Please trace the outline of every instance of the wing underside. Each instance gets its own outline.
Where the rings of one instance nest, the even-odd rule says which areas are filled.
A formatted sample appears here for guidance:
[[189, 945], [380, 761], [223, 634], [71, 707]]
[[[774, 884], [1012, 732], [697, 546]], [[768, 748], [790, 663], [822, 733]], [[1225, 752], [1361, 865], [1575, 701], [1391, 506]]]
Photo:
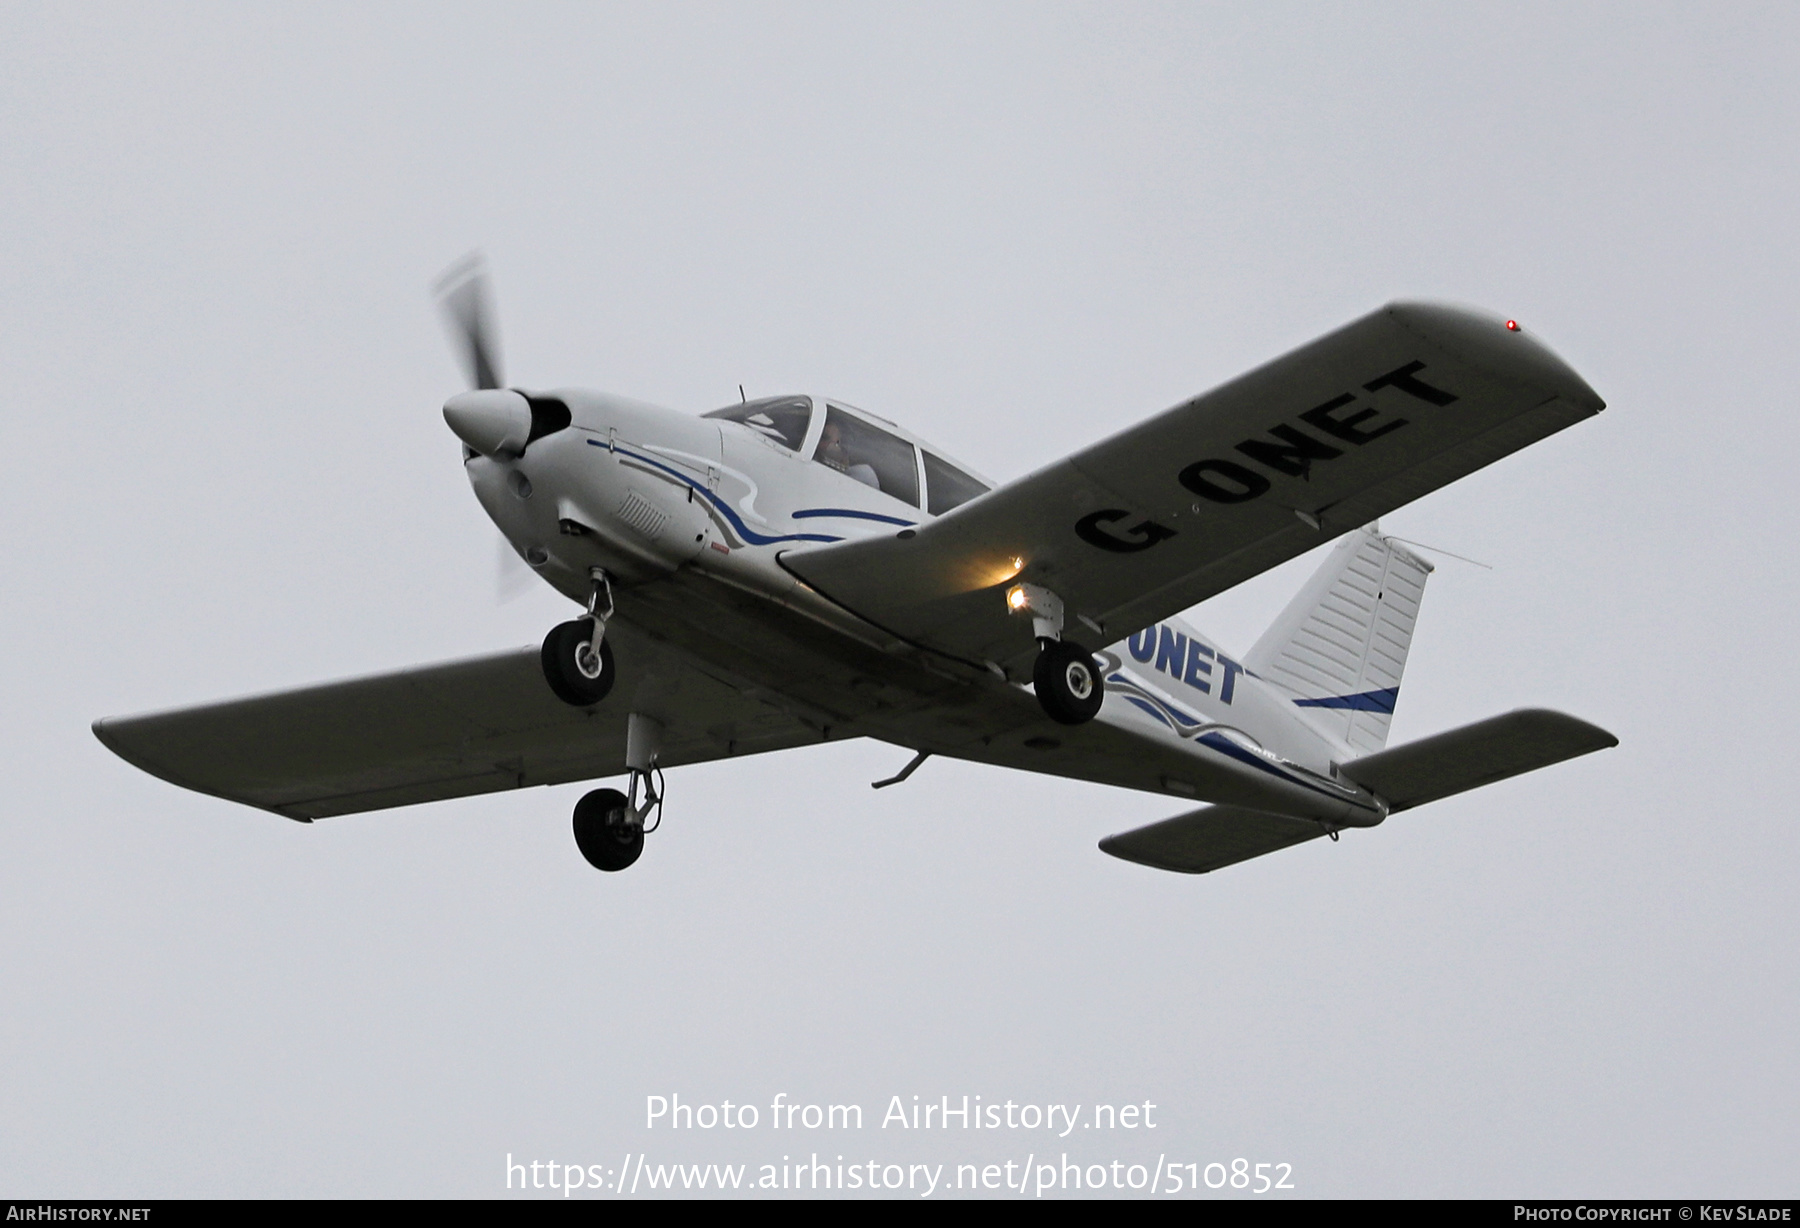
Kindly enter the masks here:
[[699, 670], [690, 660], [615, 621], [609, 632], [619, 673], [613, 696], [594, 710], [572, 708], [554, 697], [543, 680], [536, 647], [291, 691], [142, 716], [101, 719], [93, 727], [100, 740], [129, 763], [172, 783], [301, 821], [535, 785], [564, 783], [623, 773], [627, 711], [640, 711], [664, 724], [661, 763], [674, 766], [819, 742], [824, 733]]

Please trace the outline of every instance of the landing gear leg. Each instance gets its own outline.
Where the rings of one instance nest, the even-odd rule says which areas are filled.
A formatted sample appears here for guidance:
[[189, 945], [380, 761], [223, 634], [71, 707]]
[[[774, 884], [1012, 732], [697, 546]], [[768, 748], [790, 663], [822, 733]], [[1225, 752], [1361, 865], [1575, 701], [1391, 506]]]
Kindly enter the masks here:
[[[591, 639], [592, 653], [597, 657], [603, 644], [606, 624], [615, 611], [609, 576], [603, 568], [596, 566], [590, 569], [592, 585], [587, 606], [587, 617], [593, 624]], [[604, 610], [600, 605], [604, 597]]]
[[660, 824], [663, 799], [663, 775], [658, 763], [660, 754], [663, 730], [661, 723], [639, 712], [628, 713], [627, 725], [626, 764], [629, 771], [628, 800], [636, 822], [646, 831], [654, 831]]
[[660, 825], [663, 802], [663, 776], [660, 768], [653, 766], [647, 770], [631, 770], [628, 788], [627, 801], [641, 833], [654, 832]]

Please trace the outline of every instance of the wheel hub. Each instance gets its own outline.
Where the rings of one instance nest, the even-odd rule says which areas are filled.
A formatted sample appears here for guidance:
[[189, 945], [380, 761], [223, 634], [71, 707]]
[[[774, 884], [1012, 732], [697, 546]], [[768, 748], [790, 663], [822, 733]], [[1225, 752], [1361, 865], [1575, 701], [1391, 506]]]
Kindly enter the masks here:
[[583, 677], [592, 680], [597, 680], [602, 672], [603, 666], [599, 654], [595, 652], [591, 643], [583, 643], [577, 649], [575, 655], [576, 668]]
[[1093, 681], [1090, 671], [1079, 662], [1071, 662], [1067, 667], [1065, 676], [1069, 691], [1075, 698], [1084, 700], [1092, 693]]

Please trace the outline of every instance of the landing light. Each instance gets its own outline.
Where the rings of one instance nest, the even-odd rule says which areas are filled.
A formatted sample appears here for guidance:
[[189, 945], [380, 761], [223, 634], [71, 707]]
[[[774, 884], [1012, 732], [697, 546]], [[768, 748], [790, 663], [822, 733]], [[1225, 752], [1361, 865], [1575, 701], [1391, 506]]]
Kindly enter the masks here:
[[1010, 610], [1017, 611], [1022, 609], [1027, 605], [1028, 597], [1023, 586], [1015, 586], [1007, 592], [1007, 602]]

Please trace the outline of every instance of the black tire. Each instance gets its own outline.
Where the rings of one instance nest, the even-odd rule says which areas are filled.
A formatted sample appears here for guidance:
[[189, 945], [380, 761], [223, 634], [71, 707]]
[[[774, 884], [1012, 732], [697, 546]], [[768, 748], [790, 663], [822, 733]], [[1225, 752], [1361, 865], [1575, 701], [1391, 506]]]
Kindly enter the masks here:
[[576, 842], [584, 858], [598, 870], [614, 872], [627, 868], [637, 860], [643, 849], [644, 833], [641, 827], [622, 823], [627, 803], [627, 797], [615, 789], [599, 789], [587, 793], [576, 805], [573, 816], [573, 829]]
[[603, 639], [600, 652], [600, 670], [597, 677], [589, 678], [581, 670], [579, 660], [592, 637], [593, 621], [585, 618], [560, 624], [550, 631], [543, 642], [541, 660], [544, 675], [552, 691], [566, 703], [579, 707], [590, 707], [601, 702], [610, 691], [617, 677], [610, 643]]
[[1091, 654], [1075, 642], [1065, 640], [1046, 642], [1034, 664], [1034, 686], [1037, 697], [1046, 714], [1062, 725], [1079, 725], [1091, 720], [1099, 711], [1104, 699], [1104, 686], [1100, 669]]

